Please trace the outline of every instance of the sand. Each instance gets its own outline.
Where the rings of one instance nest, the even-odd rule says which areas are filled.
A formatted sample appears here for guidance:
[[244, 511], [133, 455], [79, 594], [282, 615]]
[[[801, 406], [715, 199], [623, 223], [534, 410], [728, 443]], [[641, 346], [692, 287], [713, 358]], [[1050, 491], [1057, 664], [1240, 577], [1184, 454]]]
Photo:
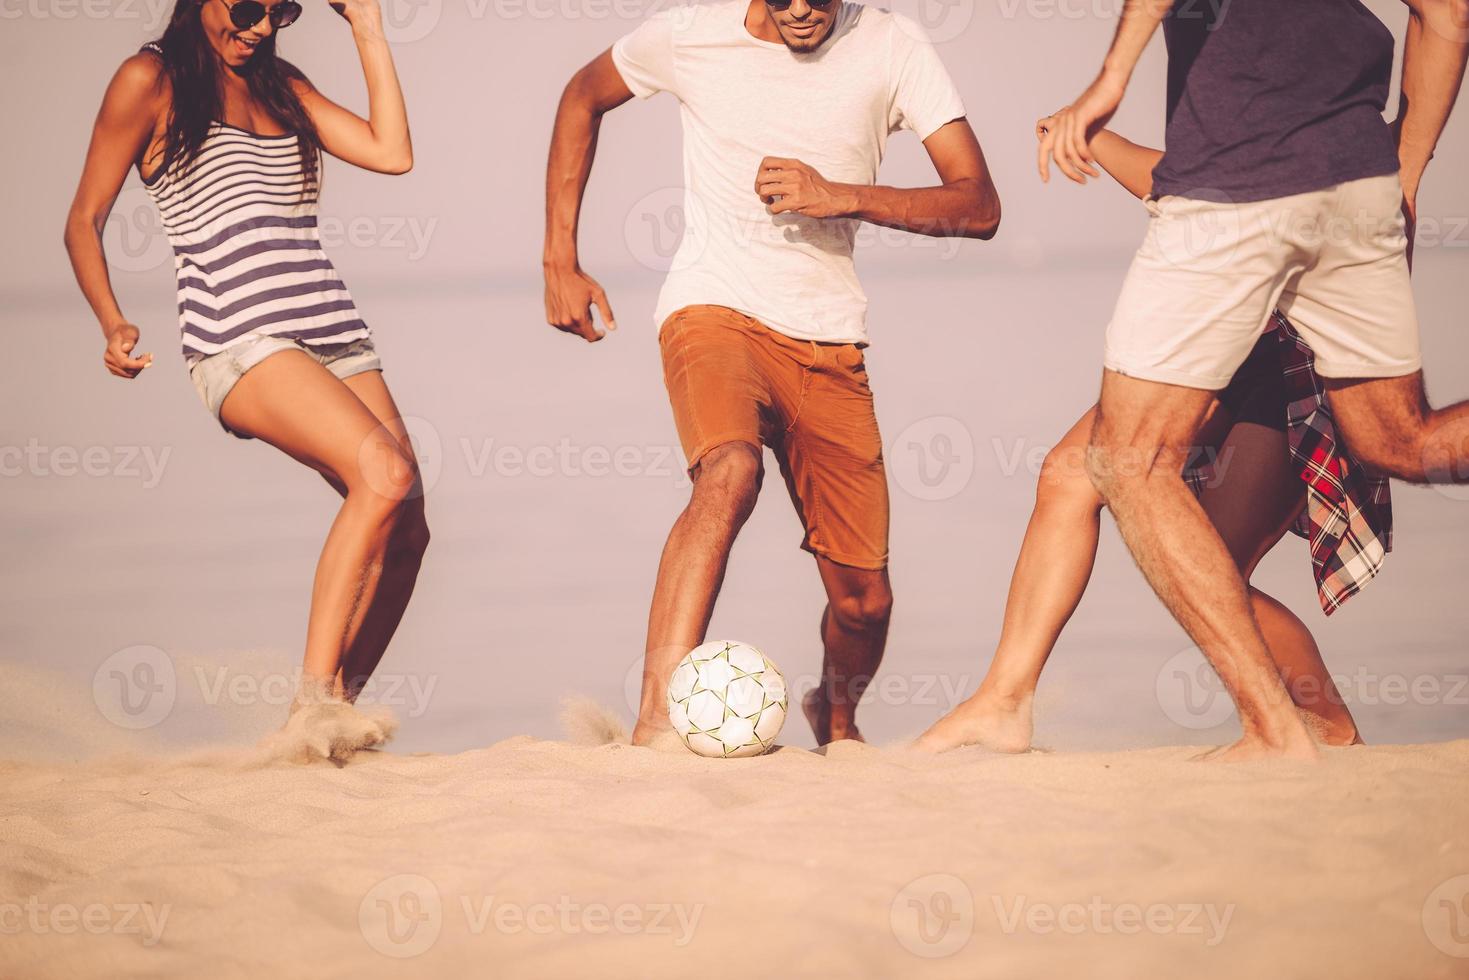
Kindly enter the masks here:
[[272, 763], [245, 749], [77, 763], [0, 762], [0, 977], [118, 976], [731, 977], [1302, 977], [1425, 978], [1469, 975], [1469, 742], [1331, 750], [1320, 764], [1207, 765], [1189, 761], [1196, 748], [1004, 756], [973, 748], [935, 757], [847, 742], [816, 751], [784, 747], [761, 759], [718, 761], [615, 744], [591, 745], [517, 737], [458, 755], [359, 753], [345, 765]]

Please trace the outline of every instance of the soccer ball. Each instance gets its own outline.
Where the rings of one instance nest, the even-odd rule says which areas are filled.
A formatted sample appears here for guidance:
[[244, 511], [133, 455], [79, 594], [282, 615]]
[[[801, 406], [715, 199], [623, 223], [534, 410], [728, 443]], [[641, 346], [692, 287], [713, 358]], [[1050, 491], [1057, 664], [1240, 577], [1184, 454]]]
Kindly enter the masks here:
[[673, 726], [689, 749], [702, 756], [717, 758], [754, 756], [768, 752], [782, 728], [787, 710], [787, 690], [782, 674], [760, 650], [740, 642], [713, 641], [695, 648], [681, 661], [671, 677], [668, 693], [669, 716]]

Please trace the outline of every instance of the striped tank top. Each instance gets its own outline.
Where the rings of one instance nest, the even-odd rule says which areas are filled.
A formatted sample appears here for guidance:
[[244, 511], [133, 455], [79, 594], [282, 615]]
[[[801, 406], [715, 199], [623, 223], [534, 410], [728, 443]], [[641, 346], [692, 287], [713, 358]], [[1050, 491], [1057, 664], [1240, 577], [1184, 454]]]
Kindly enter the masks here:
[[343, 343], [370, 335], [342, 281], [321, 248], [316, 192], [302, 193], [305, 182], [296, 135], [264, 136], [219, 123], [210, 130], [197, 157], [185, 168], [171, 166], [144, 183], [160, 211], [163, 227], [174, 250], [183, 351], [188, 360], [217, 353], [254, 336], [269, 335], [295, 339], [310, 345]]

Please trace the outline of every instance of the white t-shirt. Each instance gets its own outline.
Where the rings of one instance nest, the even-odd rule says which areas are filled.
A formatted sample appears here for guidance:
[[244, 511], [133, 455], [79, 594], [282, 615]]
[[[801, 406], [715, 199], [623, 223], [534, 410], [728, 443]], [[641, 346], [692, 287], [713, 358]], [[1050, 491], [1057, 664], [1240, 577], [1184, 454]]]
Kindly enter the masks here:
[[793, 213], [771, 215], [754, 190], [758, 166], [766, 155], [799, 159], [833, 182], [874, 185], [889, 134], [908, 128], [924, 139], [966, 111], [938, 55], [918, 24], [900, 14], [843, 1], [830, 37], [812, 54], [795, 54], [784, 45], [754, 38], [745, 26], [746, 1], [678, 5], [654, 15], [612, 47], [613, 62], [631, 91], [643, 99], [667, 90], [680, 101], [684, 143], [685, 231], [654, 313], [659, 324], [684, 305], [722, 305], [746, 314], [791, 337], [825, 342], [866, 343], [866, 297], [857, 279], [852, 256], [857, 219], [816, 219]]

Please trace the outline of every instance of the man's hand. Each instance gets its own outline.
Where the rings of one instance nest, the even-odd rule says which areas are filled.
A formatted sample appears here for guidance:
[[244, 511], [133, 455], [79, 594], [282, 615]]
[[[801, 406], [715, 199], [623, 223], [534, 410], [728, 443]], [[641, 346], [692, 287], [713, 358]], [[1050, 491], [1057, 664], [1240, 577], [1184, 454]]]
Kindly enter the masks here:
[[[589, 342], [601, 340], [607, 332], [617, 328], [605, 292], [599, 284], [576, 265], [562, 267], [547, 266], [545, 272], [545, 301], [547, 322], [562, 331], [580, 336]], [[606, 326], [605, 331], [599, 328], [592, 317], [592, 308], [595, 304]]]
[[1108, 123], [1118, 108], [1125, 92], [1125, 84], [1104, 72], [1073, 104], [1060, 110], [1046, 120], [1049, 124], [1043, 133], [1039, 133], [1038, 167], [1042, 182], [1049, 182], [1051, 158], [1066, 177], [1083, 185], [1088, 177], [1099, 178], [1100, 172], [1095, 166], [1089, 143]]
[[132, 379], [153, 363], [153, 354], [143, 354], [137, 357], [131, 356], [140, 336], [139, 328], [129, 323], [124, 323], [109, 331], [107, 345], [104, 356], [104, 364], [113, 375], [127, 379]]
[[771, 215], [792, 212], [815, 218], [831, 218], [848, 216], [857, 210], [856, 192], [853, 187], [828, 181], [813, 168], [799, 160], [766, 156], [760, 163], [755, 182], [755, 190]]

